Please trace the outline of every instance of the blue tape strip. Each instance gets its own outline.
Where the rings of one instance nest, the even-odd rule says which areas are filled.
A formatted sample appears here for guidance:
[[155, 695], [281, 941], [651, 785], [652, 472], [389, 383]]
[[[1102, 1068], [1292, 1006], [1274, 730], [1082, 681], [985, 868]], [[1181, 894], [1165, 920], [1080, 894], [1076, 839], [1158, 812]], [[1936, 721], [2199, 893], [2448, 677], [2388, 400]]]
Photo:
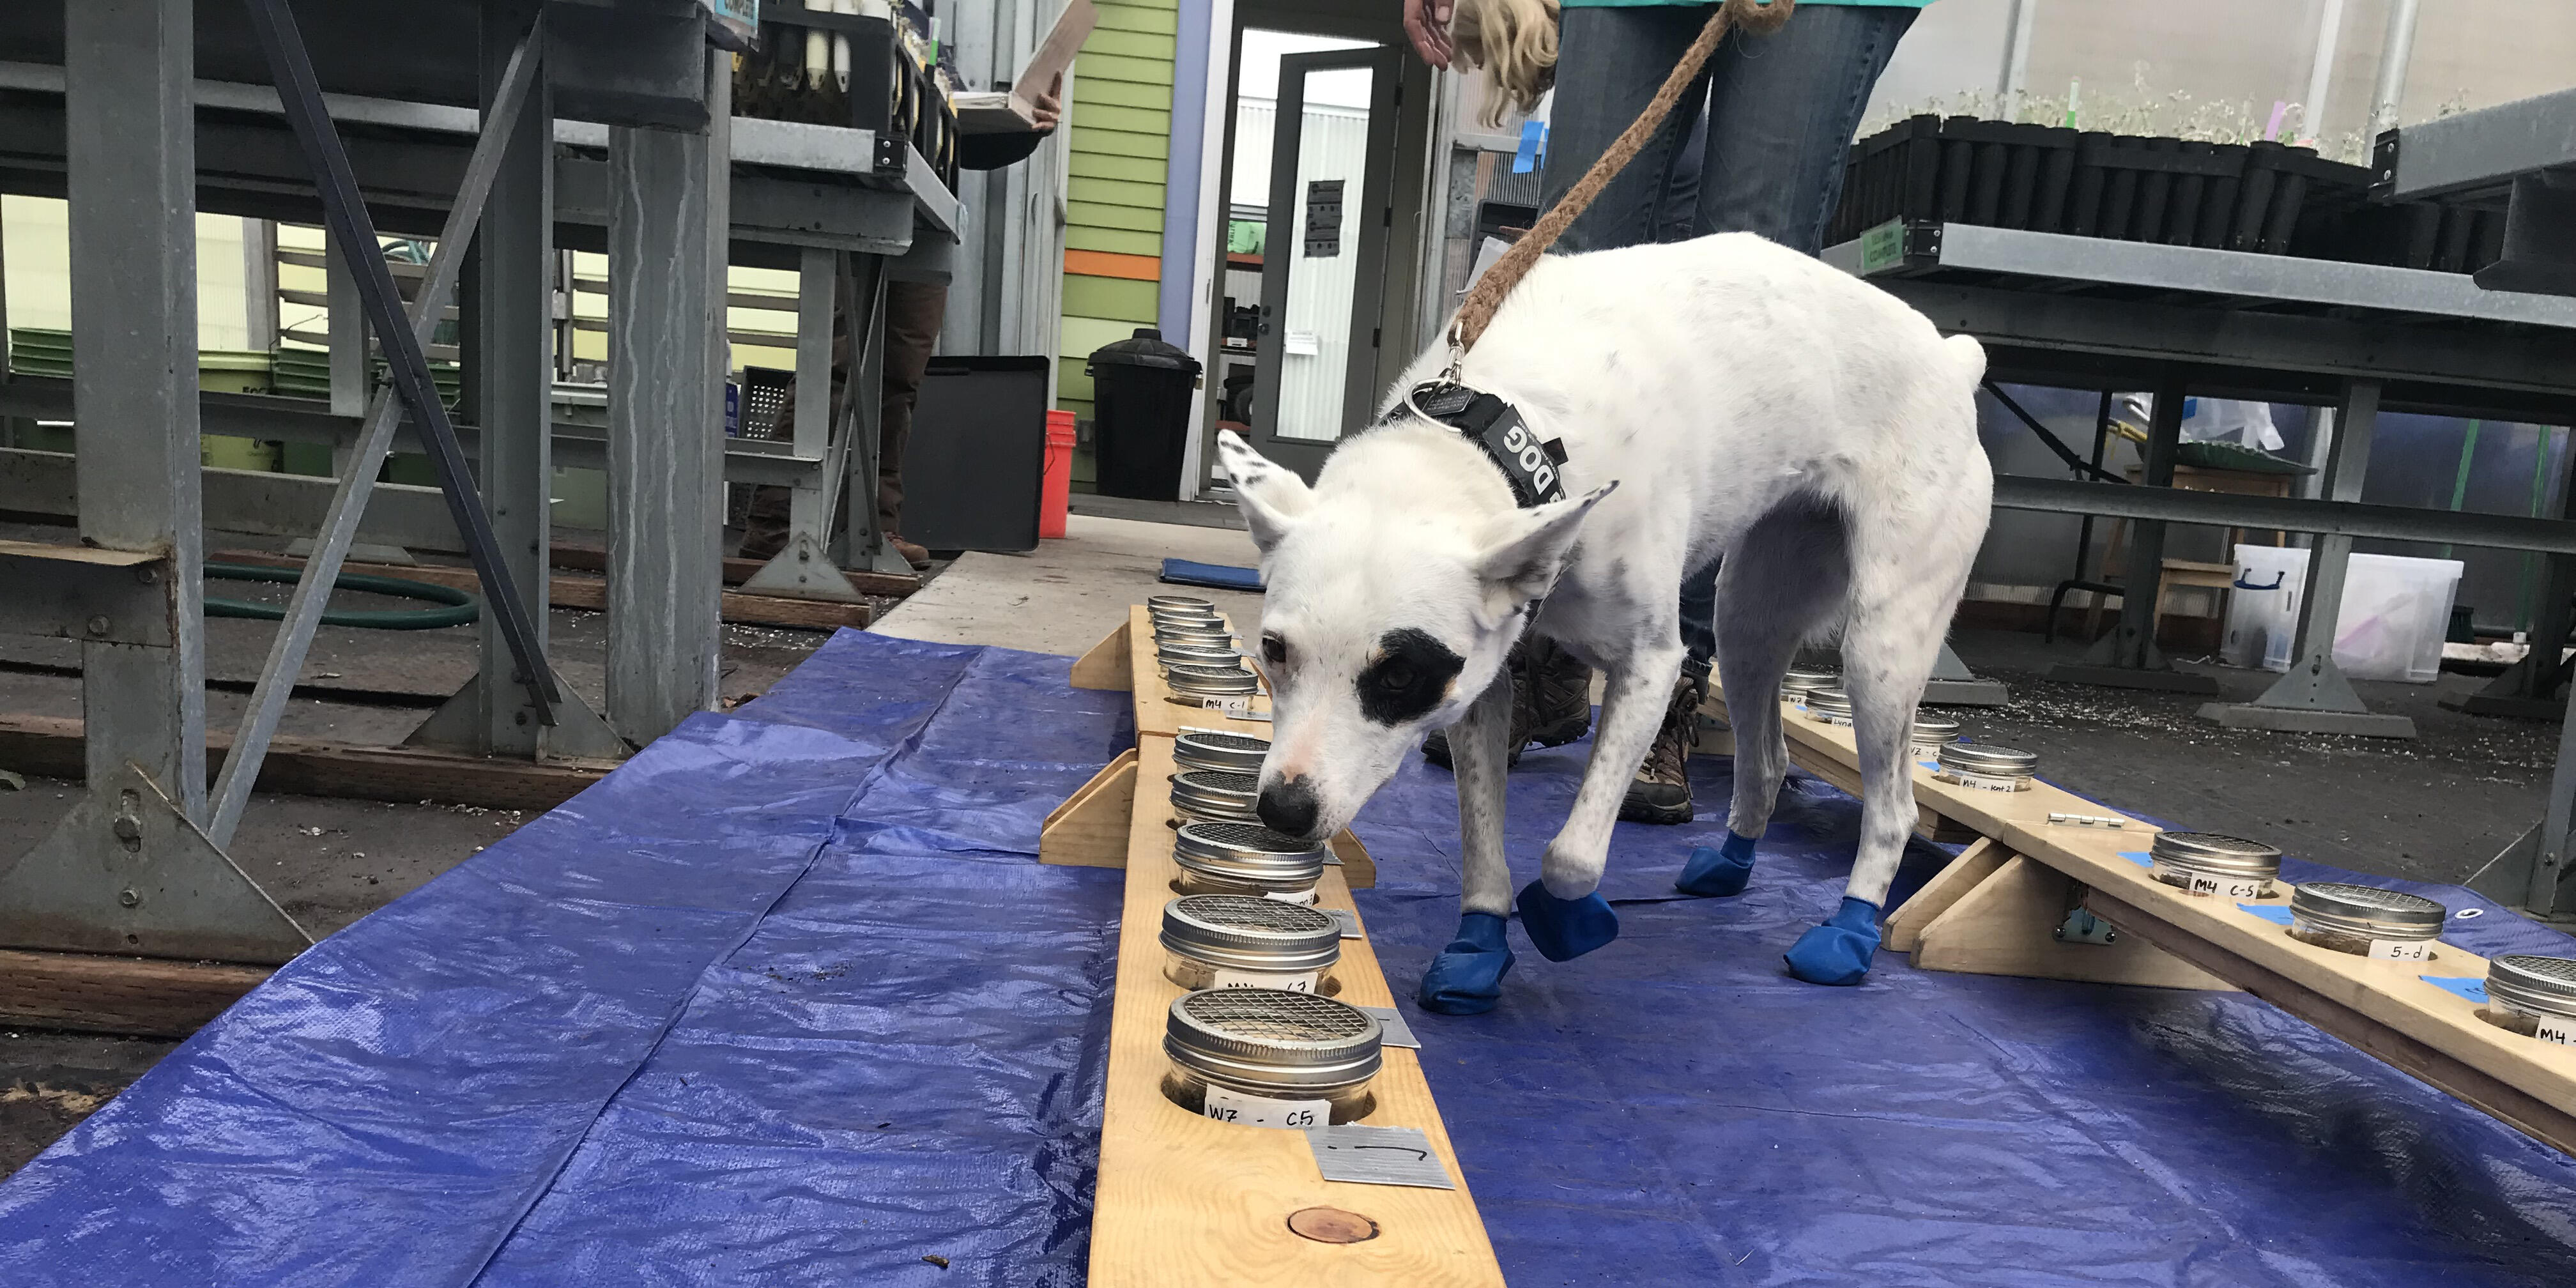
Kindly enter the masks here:
[[2119, 856], [2143, 867], [2153, 867], [2151, 853], [2144, 851], [2120, 851]]
[[2490, 1000], [2482, 979], [2477, 977], [2442, 977], [2423, 975], [2420, 979], [2464, 998], [2474, 1003], [2485, 1004]]
[[1544, 151], [1547, 128], [1546, 122], [1530, 121], [1524, 123], [1512, 167], [1512, 173], [1528, 173], [1535, 169]]
[[2249, 904], [2240, 902], [2236, 905], [2243, 911], [2284, 926], [2290, 925], [2292, 921], [2291, 910], [2285, 905], [2269, 905]]

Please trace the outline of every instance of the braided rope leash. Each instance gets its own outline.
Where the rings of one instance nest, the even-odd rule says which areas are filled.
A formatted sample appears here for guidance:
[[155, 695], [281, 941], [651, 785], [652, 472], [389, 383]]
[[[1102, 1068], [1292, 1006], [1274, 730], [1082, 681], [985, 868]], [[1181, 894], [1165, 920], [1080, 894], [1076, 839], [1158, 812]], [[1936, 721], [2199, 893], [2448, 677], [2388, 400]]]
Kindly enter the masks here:
[[1479, 279], [1462, 304], [1450, 332], [1452, 377], [1458, 361], [1480, 338], [1504, 299], [1541, 257], [1631, 161], [1662, 125], [1730, 28], [1763, 35], [1778, 30], [1794, 10], [1795, 0], [1721, 0], [1647, 107], [1557, 203]]

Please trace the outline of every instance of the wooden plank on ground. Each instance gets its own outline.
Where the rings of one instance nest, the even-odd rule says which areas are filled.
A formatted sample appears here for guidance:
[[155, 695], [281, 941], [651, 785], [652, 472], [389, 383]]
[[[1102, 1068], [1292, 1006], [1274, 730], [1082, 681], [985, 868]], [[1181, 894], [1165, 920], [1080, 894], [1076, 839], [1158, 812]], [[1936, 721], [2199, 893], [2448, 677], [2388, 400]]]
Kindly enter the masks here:
[[[867, 604], [750, 594], [728, 590], [721, 593], [720, 614], [725, 622], [814, 630], [866, 629], [873, 617]], [[343, 564], [344, 572], [410, 580], [481, 594], [479, 579], [471, 569], [426, 565]], [[595, 611], [606, 610], [606, 582], [603, 578], [556, 575], [549, 580], [549, 602], [553, 607]], [[301, 570], [304, 560], [256, 552], [222, 552], [214, 560]]]
[[[1159, 1087], [1168, 1062], [1161, 1048], [1169, 1006], [1182, 992], [1162, 976], [1159, 918], [1178, 871], [1164, 819], [1172, 743], [1167, 737], [1140, 738], [1139, 805], [1130, 838], [1089, 1278], [1095, 1288], [1172, 1288], [1179, 1285], [1500, 1285], [1503, 1279], [1415, 1051], [1390, 1047], [1373, 1086], [1378, 1106], [1365, 1123], [1420, 1128], [1460, 1189], [1438, 1190], [1324, 1182], [1302, 1132], [1216, 1123], [1171, 1103]], [[1375, 1221], [1379, 1237], [1352, 1244], [1315, 1243], [1289, 1231], [1289, 1214], [1316, 1205], [1344, 1209]], [[1393, 1002], [1369, 940], [1346, 938], [1337, 971], [1343, 1001], [1389, 1007]], [[1352, 907], [1340, 870], [1328, 867], [1317, 895], [1320, 907]]]
[[[615, 768], [614, 762], [583, 760], [524, 761], [403, 747], [368, 746], [280, 736], [273, 739], [255, 786], [266, 792], [404, 802], [432, 801], [534, 811], [553, 809]], [[79, 779], [84, 775], [82, 720], [71, 718], [0, 714], [0, 767], [52, 777]], [[233, 740], [230, 730], [208, 731], [208, 771], [211, 782]]]
[[[2114, 926], [2265, 1000], [2566, 1152], [2576, 1153], [2576, 1050], [2508, 1032], [2479, 1018], [2480, 1006], [2426, 978], [2485, 978], [2486, 959], [2444, 942], [2427, 963], [2375, 960], [2309, 945], [2289, 937], [2287, 928], [2248, 907], [2286, 907], [2293, 887], [2282, 881], [2268, 899], [2243, 901], [2191, 895], [2153, 880], [2146, 865], [2129, 855], [2147, 853], [2157, 829], [2138, 823], [2119, 830], [2048, 823], [2049, 813], [2099, 813], [2100, 806], [2043, 781], [2023, 792], [1991, 792], [1949, 784], [1918, 770], [1913, 783], [1916, 800], [2022, 856], [2087, 886], [2086, 907]], [[1814, 754], [1847, 765], [1858, 764], [1851, 729], [1808, 723], [1800, 743]]]
[[74, 1031], [157, 1037], [187, 1037], [269, 976], [271, 967], [0, 949], [0, 1021]]

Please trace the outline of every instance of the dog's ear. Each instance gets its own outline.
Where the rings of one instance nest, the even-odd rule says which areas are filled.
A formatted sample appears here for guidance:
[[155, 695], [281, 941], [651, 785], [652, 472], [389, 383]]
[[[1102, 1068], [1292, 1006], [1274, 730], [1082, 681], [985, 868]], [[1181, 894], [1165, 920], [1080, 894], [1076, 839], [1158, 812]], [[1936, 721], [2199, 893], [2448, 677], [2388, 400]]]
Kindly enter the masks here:
[[1265, 555], [1279, 542], [1312, 505], [1314, 495], [1304, 481], [1293, 472], [1262, 457], [1231, 429], [1218, 432], [1217, 440], [1220, 462], [1235, 489], [1239, 512], [1244, 516], [1252, 539]]
[[1589, 511], [1619, 485], [1615, 480], [1581, 497], [1509, 512], [1491, 519], [1474, 565], [1485, 586], [1488, 610], [1497, 618], [1516, 610], [1529, 600], [1548, 593], [1558, 578]]

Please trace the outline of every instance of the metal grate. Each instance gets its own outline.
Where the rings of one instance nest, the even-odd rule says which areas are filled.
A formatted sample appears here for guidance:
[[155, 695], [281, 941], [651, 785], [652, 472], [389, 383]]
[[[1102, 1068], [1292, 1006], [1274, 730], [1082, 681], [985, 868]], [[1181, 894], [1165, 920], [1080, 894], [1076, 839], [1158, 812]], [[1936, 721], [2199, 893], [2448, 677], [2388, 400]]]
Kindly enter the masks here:
[[1190, 918], [1210, 926], [1241, 931], [1261, 931], [1287, 935], [1303, 935], [1334, 931], [1338, 940], [1338, 921], [1329, 915], [1307, 906], [1262, 897], [1234, 895], [1195, 895], [1176, 901], [1177, 910]]
[[2576, 959], [2536, 955], [2513, 954], [2496, 959], [2495, 964], [2508, 966], [2514, 971], [2572, 989], [2576, 989]]
[[2194, 832], [2159, 833], [2155, 844], [2182, 847], [2188, 852], [2253, 857], [2275, 857], [2279, 853], [2276, 848], [2259, 842], [2221, 834]]
[[1246, 735], [1219, 731], [1186, 735], [1194, 744], [1207, 747], [1212, 750], [1266, 753], [1270, 746], [1269, 740]]
[[1226, 989], [1195, 992], [1176, 1004], [1189, 1020], [1219, 1036], [1240, 1041], [1288, 1043], [1338, 1043], [1367, 1036], [1370, 1018], [1348, 1005], [1313, 995], [1269, 990]]
[[1203, 791], [1247, 795], [1256, 794], [1258, 787], [1258, 778], [1254, 774], [1215, 770], [1194, 770], [1176, 776], [1180, 782]]
[[758, 367], [744, 367], [738, 424], [740, 437], [765, 439], [785, 437], [788, 429], [782, 414], [793, 395], [794, 377], [792, 372]]
[[2297, 887], [2298, 893], [2370, 910], [2419, 915], [2429, 912], [2438, 917], [2445, 912], [2441, 904], [2409, 893], [2344, 883], [2312, 883]]
[[[1237, 851], [1271, 853], [1309, 853], [1317, 847], [1259, 825], [1227, 822], [1193, 824], [1194, 833], [1212, 843]], [[1232, 775], [1248, 779], [1250, 775]]]

